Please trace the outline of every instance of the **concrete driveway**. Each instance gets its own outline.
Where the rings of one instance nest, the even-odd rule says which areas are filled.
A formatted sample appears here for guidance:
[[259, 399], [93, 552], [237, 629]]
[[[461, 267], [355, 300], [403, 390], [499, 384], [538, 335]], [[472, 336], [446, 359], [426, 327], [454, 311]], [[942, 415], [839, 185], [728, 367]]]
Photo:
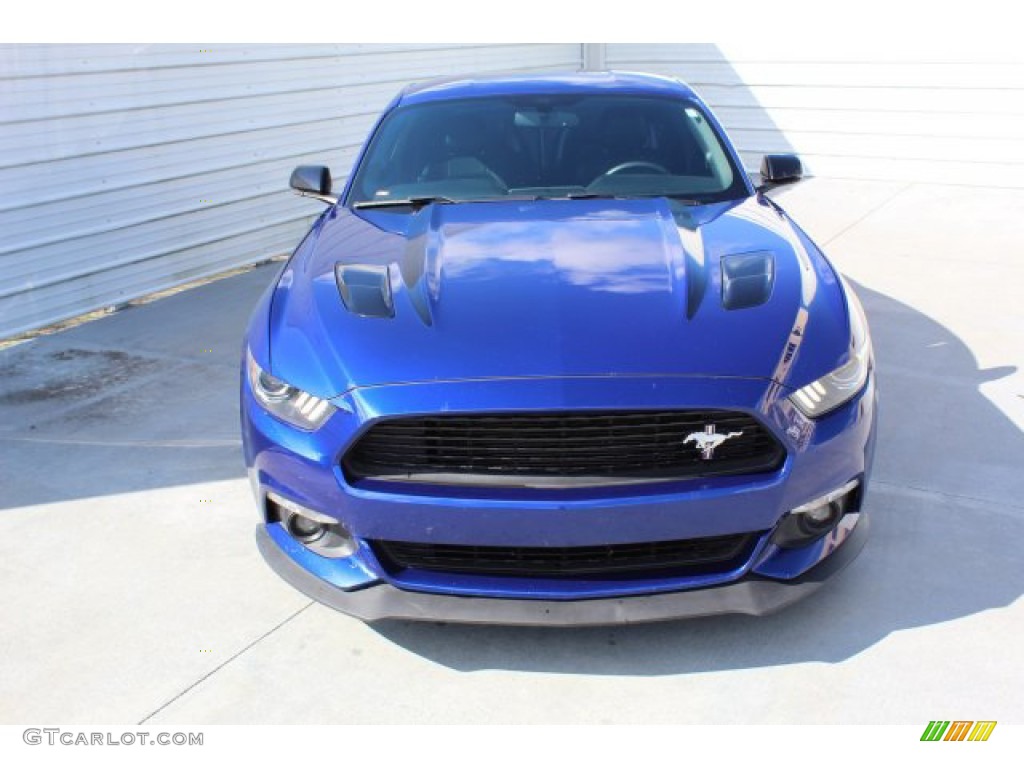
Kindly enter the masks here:
[[647, 626], [575, 630], [480, 627], [394, 622], [368, 626], [313, 603], [275, 577], [259, 558], [251, 535], [257, 518], [239, 454], [236, 395], [241, 336], [247, 314], [277, 267], [259, 269], [0, 352], [0, 723], [670, 722], [677, 723], [925, 723], [934, 717], [1024, 720], [1024, 441], [1024, 192], [815, 180], [776, 194], [859, 289], [874, 330], [881, 394], [880, 437], [870, 507], [873, 537], [857, 563], [809, 600], [768, 618], [725, 617]]

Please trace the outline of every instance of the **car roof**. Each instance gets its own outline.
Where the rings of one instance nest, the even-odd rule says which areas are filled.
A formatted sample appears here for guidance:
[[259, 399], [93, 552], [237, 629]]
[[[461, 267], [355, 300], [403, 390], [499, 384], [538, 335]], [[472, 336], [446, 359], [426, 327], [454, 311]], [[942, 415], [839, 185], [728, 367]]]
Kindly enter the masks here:
[[549, 74], [527, 73], [498, 73], [441, 78], [411, 85], [405, 88], [396, 100], [396, 105], [496, 95], [533, 94], [561, 94], [605, 92], [656, 95], [672, 95], [678, 97], [697, 98], [691, 88], [680, 81], [672, 78], [642, 73], [614, 71], [588, 72]]

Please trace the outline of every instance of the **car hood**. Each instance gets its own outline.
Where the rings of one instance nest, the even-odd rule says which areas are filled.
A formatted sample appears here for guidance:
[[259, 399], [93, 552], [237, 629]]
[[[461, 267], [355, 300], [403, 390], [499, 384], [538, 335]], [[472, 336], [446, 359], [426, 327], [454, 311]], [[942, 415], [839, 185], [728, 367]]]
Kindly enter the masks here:
[[[799, 387], [844, 362], [849, 339], [844, 298], [834, 271], [810, 241], [772, 202], [755, 196], [741, 201], [690, 207], [661, 198], [616, 200], [542, 200], [428, 205], [416, 211], [330, 209], [321, 217], [282, 273], [270, 307], [270, 358], [273, 373], [319, 396], [334, 396], [359, 386], [433, 381], [520, 377], [615, 376], [697, 376], [759, 378]], [[734, 254], [766, 253], [775, 273], [769, 296], [755, 306], [728, 310], [723, 304], [722, 260]], [[393, 303], [384, 313], [379, 294], [367, 309], [342, 300], [336, 275], [338, 265], [387, 283]]]

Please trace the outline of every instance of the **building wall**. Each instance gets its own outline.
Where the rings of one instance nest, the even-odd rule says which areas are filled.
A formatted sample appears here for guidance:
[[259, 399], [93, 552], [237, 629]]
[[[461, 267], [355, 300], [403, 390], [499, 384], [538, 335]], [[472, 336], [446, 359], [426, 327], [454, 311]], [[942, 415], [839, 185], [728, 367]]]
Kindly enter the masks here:
[[694, 86], [710, 105], [740, 149], [748, 168], [756, 169], [763, 153], [797, 151], [811, 174], [828, 177], [978, 185], [1019, 188], [1024, 187], [1024, 49], [982, 51], [906, 39], [899, 47], [858, 40], [856, 45], [826, 47], [801, 38], [774, 40], [770, 44], [721, 47], [709, 44], [608, 44], [603, 55], [608, 68], [646, 71], [676, 76]]
[[297, 163], [330, 164], [338, 185], [344, 181], [358, 147], [381, 108], [407, 83], [449, 74], [495, 70], [579, 69], [581, 45], [318, 45], [220, 46], [210, 49], [181, 45], [0, 45], [0, 338], [291, 250], [319, 209], [318, 203], [293, 196], [287, 188], [288, 174]]

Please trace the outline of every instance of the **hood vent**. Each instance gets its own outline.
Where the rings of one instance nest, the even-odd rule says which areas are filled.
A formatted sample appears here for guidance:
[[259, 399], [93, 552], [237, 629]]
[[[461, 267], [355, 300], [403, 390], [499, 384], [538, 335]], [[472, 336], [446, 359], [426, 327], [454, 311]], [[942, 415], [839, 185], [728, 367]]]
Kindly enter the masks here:
[[350, 312], [364, 317], [394, 317], [394, 307], [390, 280], [387, 266], [377, 265], [364, 265], [338, 264], [335, 269], [336, 279], [343, 303]]
[[722, 302], [725, 309], [729, 310], [747, 308], [765, 304], [771, 295], [774, 281], [774, 258], [772, 253], [763, 251], [729, 255], [721, 259], [722, 277]]

